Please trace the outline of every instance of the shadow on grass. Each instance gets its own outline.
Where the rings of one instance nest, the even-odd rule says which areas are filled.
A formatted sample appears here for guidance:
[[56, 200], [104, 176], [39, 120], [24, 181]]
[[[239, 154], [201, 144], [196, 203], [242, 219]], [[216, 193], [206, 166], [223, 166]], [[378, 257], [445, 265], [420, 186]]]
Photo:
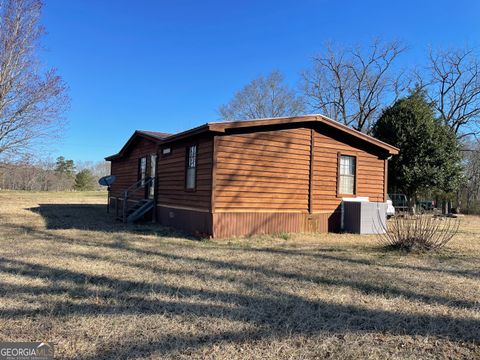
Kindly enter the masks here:
[[47, 230], [68, 230], [72, 229], [83, 230], [107, 232], [125, 232], [155, 234], [160, 236], [177, 237], [192, 239], [196, 238], [182, 231], [162, 226], [158, 224], [147, 221], [141, 222], [137, 224], [125, 224], [115, 218], [115, 210], [110, 209], [110, 213], [106, 213], [106, 205], [96, 204], [39, 204], [39, 206], [27, 209], [39, 215], [45, 220]]
[[[311, 300], [287, 291], [280, 291], [274, 284], [288, 280], [309, 284], [314, 284], [334, 290], [348, 288], [373, 297], [402, 298], [427, 305], [441, 305], [454, 309], [478, 309], [478, 302], [419, 291], [419, 287], [408, 289], [398, 287], [394, 281], [386, 285], [362, 280], [362, 271], [368, 272], [374, 267], [389, 267], [416, 271], [446, 273], [477, 278], [478, 272], [447, 270], [400, 264], [383, 264], [353, 257], [346, 253], [335, 254], [327, 251], [311, 251], [289, 249], [217, 247], [209, 244], [205, 255], [212, 252], [213, 258], [194, 256], [185, 251], [180, 254], [162, 249], [149, 249], [133, 247], [128, 233], [153, 233], [164, 236], [187, 236], [157, 225], [125, 225], [116, 221], [113, 214], [107, 215], [104, 205], [82, 204], [42, 204], [30, 210], [42, 216], [46, 223], [47, 230], [27, 226], [11, 225], [13, 230], [28, 232], [37, 240], [51, 242], [61, 247], [61, 254], [66, 257], [81, 258], [92, 263], [107, 262], [113, 267], [118, 266], [121, 275], [122, 266], [152, 272], [158, 276], [155, 283], [124, 279], [47, 265], [42, 265], [23, 260], [0, 257], [0, 274], [10, 274], [27, 279], [45, 279], [52, 285], [25, 285], [28, 281], [13, 283], [0, 283], [0, 298], [16, 297], [35, 298], [38, 308], [19, 307], [0, 310], [0, 318], [39, 317], [99, 316], [103, 315], [128, 314], [144, 316], [162, 314], [200, 317], [207, 322], [218, 320], [237, 321], [254, 326], [252, 331], [228, 331], [176, 337], [174, 341], [167, 336], [156, 341], [126, 341], [82, 359], [113, 358], [127, 354], [131, 357], [150, 356], [158, 353], [166, 355], [179, 351], [199, 349], [223, 342], [231, 343], [289, 337], [299, 335], [306, 336], [331, 333], [374, 332], [402, 335], [435, 336], [457, 342], [479, 343], [479, 318], [462, 318], [443, 315], [420, 314], [333, 303], [320, 300]], [[263, 265], [259, 263], [245, 263], [235, 257], [230, 262], [215, 258], [215, 251], [221, 250], [236, 251], [246, 253], [283, 257], [309, 256], [322, 262], [331, 262], [336, 268], [334, 277], [318, 273], [310, 275], [302, 272]], [[174, 286], [162, 282], [162, 275], [207, 279], [222, 283], [236, 282], [247, 288], [255, 288], [255, 293], [238, 291], [231, 292], [220, 289], [200, 289], [179, 284]], [[57, 229], [74, 229], [115, 233], [111, 241], [99, 240], [87, 233], [85, 238], [73, 237], [50, 231]], [[126, 257], [106, 254], [106, 250], [117, 250], [133, 256]], [[71, 250], [68, 245], [82, 245], [95, 251]], [[189, 264], [182, 268], [167, 266], [171, 261]], [[51, 299], [50, 294], [64, 295]], [[358, 273], [351, 275], [352, 265]]]
[[[91, 262], [108, 261], [113, 266], [126, 266], [150, 271], [158, 275], [155, 282], [122, 279], [9, 258], [0, 258], [0, 273], [9, 274], [28, 279], [45, 279], [52, 285], [39, 285], [1, 284], [0, 297], [34, 295], [39, 308], [13, 308], [0, 310], [0, 318], [49, 316], [53, 317], [113, 315], [117, 314], [152, 315], [163, 314], [200, 317], [204, 321], [227, 320], [251, 324], [255, 329], [246, 331], [228, 331], [176, 337], [174, 341], [167, 336], [156, 341], [125, 341], [118, 347], [109, 347], [83, 359], [114, 358], [127, 353], [130, 357], [147, 356], [158, 353], [166, 355], [176, 351], [190, 351], [222, 342], [235, 343], [303, 335], [307, 336], [325, 333], [372, 332], [387, 333], [392, 335], [435, 336], [458, 342], [480, 342], [480, 320], [475, 318], [461, 318], [441, 315], [417, 314], [333, 303], [320, 300], [310, 300], [290, 292], [281, 291], [273, 284], [290, 279], [300, 282], [317, 284], [333, 289], [345, 287], [376, 296], [401, 297], [431, 305], [440, 304], [455, 308], [478, 308], [478, 303], [436, 295], [420, 294], [413, 289], [407, 290], [395, 287], [395, 282], [386, 287], [362, 282], [360, 270], [356, 277], [351, 276], [351, 269], [343, 264], [369, 265], [362, 260], [352, 259], [348, 255], [335, 257], [320, 253], [314, 254], [321, 260], [336, 262], [336, 277], [329, 277], [318, 274], [309, 276], [300, 272], [257, 264], [247, 264], [238, 259], [230, 261], [185, 254], [181, 255], [165, 250], [150, 250], [133, 247], [127, 242], [116, 241], [108, 242], [92, 239], [83, 240], [24, 226], [37, 240], [52, 242], [62, 247], [64, 257], [81, 258]], [[169, 285], [161, 281], [164, 274], [172, 274], [182, 277], [209, 279], [227, 283], [233, 280], [246, 287], [254, 288], [256, 293], [237, 291], [233, 292], [220, 289], [200, 289], [182, 285]], [[127, 260], [104, 254], [106, 249], [118, 250], [130, 255]], [[93, 247], [96, 252], [69, 251], [68, 244]], [[168, 266], [172, 261], [183, 262], [190, 265], [175, 269]], [[293, 256], [298, 254], [294, 251], [272, 253], [276, 256]], [[53, 299], [43, 300], [43, 295], [57, 294], [68, 295]], [[195, 265], [200, 265], [203, 269], [200, 274]], [[205, 251], [216, 251], [214, 246]], [[101, 299], [97, 304], [90, 300]], [[149, 259], [147, 264], [141, 259]], [[224, 270], [218, 274], [217, 269]]]
[[[288, 249], [264, 248], [239, 248], [229, 247], [229, 250], [236, 251], [247, 251], [255, 253], [266, 253], [281, 254], [295, 256], [305, 256], [326, 260], [340, 261], [358, 265], [373, 266], [388, 268], [411, 270], [430, 273], [447, 274], [467, 277], [475, 279], [480, 277], [480, 269], [463, 270], [444, 268], [433, 268], [425, 266], [415, 266], [407, 264], [385, 264], [370, 260], [362, 259], [348, 258], [336, 255], [326, 254], [329, 252], [339, 252], [339, 249], [326, 249], [305, 251]], [[395, 252], [388, 251], [381, 247], [372, 248], [372, 251], [376, 251], [379, 253], [384, 253], [395, 254]], [[404, 253], [396, 252], [396, 254], [407, 255]]]

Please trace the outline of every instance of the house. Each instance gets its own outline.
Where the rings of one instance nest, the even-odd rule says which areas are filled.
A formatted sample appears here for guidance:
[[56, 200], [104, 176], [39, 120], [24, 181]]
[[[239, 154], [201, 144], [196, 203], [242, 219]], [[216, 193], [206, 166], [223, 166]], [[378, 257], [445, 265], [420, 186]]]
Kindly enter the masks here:
[[398, 153], [399, 149], [321, 115], [301, 116], [230, 122], [213, 122], [176, 134], [170, 134], [147, 131], [136, 131], [118, 153], [106, 158], [111, 164], [111, 174], [116, 176], [116, 181], [111, 187], [109, 201], [123, 221], [133, 221], [140, 217], [148, 216], [159, 224], [214, 238], [265, 233], [298, 232], [323, 232], [340, 230], [342, 198], [364, 197], [373, 202], [386, 202], [387, 193], [387, 166], [389, 158]]

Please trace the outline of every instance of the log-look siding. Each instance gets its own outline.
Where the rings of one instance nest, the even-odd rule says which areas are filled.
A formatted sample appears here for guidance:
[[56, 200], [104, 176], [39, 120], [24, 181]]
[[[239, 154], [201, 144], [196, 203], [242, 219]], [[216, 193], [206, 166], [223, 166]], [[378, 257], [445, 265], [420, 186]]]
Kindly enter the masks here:
[[[160, 156], [158, 161], [157, 176], [157, 205], [161, 206], [193, 208], [203, 210], [210, 210], [212, 182], [212, 162], [213, 142], [212, 137], [204, 137], [188, 141], [184, 141], [167, 144], [160, 148]], [[186, 148], [191, 145], [197, 145], [196, 189], [193, 191], [186, 190], [185, 186], [186, 158]], [[171, 147], [171, 154], [167, 155], [162, 155], [161, 149], [164, 147]]]
[[[236, 129], [229, 133], [216, 132], [191, 136], [170, 142], [156, 142], [140, 136], [120, 158], [112, 159], [112, 175], [117, 175], [117, 181], [112, 187], [112, 197], [123, 197], [123, 191], [137, 181], [139, 158], [157, 153], [156, 210], [153, 215], [160, 224], [184, 229], [192, 233], [222, 237], [263, 233], [338, 231], [340, 226], [340, 205], [342, 195], [337, 193], [338, 181], [338, 154], [357, 156], [356, 191], [355, 196], [368, 197], [370, 201], [386, 201], [386, 166], [389, 150], [353, 135], [326, 125], [315, 124], [284, 124], [259, 130], [258, 128]], [[196, 188], [192, 191], [185, 189], [186, 161], [186, 148], [197, 144], [197, 159]], [[170, 155], [162, 155], [163, 147], [170, 147]], [[144, 192], [138, 191], [136, 198], [144, 197]], [[147, 163], [147, 175], [151, 171]]]
[[380, 157], [378, 152], [360, 141], [342, 140], [338, 133], [325, 131], [321, 129], [299, 128], [220, 136], [216, 143], [216, 156], [213, 225], [214, 237], [279, 232], [317, 232], [338, 231], [340, 226], [340, 211], [341, 195], [337, 193], [338, 179], [338, 153], [356, 156], [357, 162], [356, 194], [351, 196], [368, 196], [370, 201], [384, 201], [385, 169], [385, 157]]
[[[147, 156], [147, 176], [150, 176], [150, 154], [157, 154], [157, 206], [185, 207], [199, 209], [210, 209], [213, 141], [211, 137], [205, 137], [186, 142], [184, 141], [163, 146], [171, 148], [171, 155], [162, 155], [161, 148], [155, 142], [144, 138], [138, 138], [135, 144], [132, 144], [131, 151], [121, 158], [111, 161], [111, 174], [118, 178], [111, 188], [111, 196], [122, 198], [124, 190], [138, 181], [138, 162], [141, 157]], [[197, 144], [197, 174], [195, 191], [189, 191], [185, 189], [186, 151], [186, 146]], [[144, 198], [145, 191], [141, 189], [130, 196], [133, 201]]]
[[[111, 197], [123, 197], [123, 192], [134, 183], [138, 181], [138, 164], [139, 158], [146, 156], [150, 154], [155, 154], [157, 150], [157, 144], [154, 142], [145, 138], [138, 138], [131, 148], [131, 149], [126, 156], [112, 161], [111, 164], [111, 174], [117, 177], [116, 182], [111, 187]], [[133, 194], [131, 198], [136, 199], [144, 198], [145, 191], [139, 190]], [[147, 165], [151, 161], [147, 158]]]
[[[311, 129], [301, 128], [218, 137], [217, 146], [215, 208], [216, 212], [229, 211], [257, 211], [268, 210], [298, 212], [308, 212], [310, 164]], [[340, 204], [342, 198], [337, 196], [338, 160], [338, 153], [356, 156], [357, 162], [356, 196], [369, 197], [369, 201], [384, 201], [385, 160], [375, 153], [363, 148], [361, 143], [350, 145], [316, 130], [313, 134], [312, 181], [311, 197], [312, 205], [311, 212], [334, 212]]]
[[356, 156], [357, 175], [356, 182], [356, 197], [368, 197], [370, 201], [376, 201], [383, 202], [385, 194], [384, 188], [385, 176], [385, 160], [379, 157], [379, 153], [375, 154], [364, 148], [361, 143], [350, 145], [328, 135], [315, 131], [313, 161], [312, 194], [312, 206], [313, 212], [331, 212], [337, 210], [341, 202], [341, 197], [338, 197], [337, 191], [338, 165], [338, 155], [341, 154]]
[[223, 136], [220, 136], [216, 144], [216, 163], [215, 212], [242, 211], [253, 211], [257, 212], [266, 211], [303, 212], [308, 211], [309, 166], [310, 148], [310, 129], [303, 128]]

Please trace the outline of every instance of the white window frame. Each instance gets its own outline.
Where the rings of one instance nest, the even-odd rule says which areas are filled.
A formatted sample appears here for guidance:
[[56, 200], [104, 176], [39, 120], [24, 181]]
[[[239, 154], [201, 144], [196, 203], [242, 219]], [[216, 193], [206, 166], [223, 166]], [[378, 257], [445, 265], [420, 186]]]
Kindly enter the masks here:
[[[337, 189], [337, 193], [338, 197], [346, 195], [351, 196], [356, 196], [357, 180], [357, 174], [358, 160], [356, 155], [340, 153], [338, 155], [338, 166]], [[349, 178], [351, 183], [352, 189], [345, 189], [345, 181], [341, 180], [345, 178]], [[343, 161], [348, 159], [351, 163], [347, 164]]]

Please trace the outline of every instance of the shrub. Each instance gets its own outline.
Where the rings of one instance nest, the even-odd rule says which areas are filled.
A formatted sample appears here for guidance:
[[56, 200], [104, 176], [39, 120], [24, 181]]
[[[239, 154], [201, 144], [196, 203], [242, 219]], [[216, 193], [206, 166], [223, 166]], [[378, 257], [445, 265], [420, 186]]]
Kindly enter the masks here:
[[440, 249], [448, 243], [458, 232], [460, 222], [459, 219], [450, 217], [443, 217], [428, 215], [406, 215], [402, 216], [396, 216], [393, 220], [389, 221], [384, 233], [379, 238], [381, 243], [389, 248], [410, 251], [427, 251]]

